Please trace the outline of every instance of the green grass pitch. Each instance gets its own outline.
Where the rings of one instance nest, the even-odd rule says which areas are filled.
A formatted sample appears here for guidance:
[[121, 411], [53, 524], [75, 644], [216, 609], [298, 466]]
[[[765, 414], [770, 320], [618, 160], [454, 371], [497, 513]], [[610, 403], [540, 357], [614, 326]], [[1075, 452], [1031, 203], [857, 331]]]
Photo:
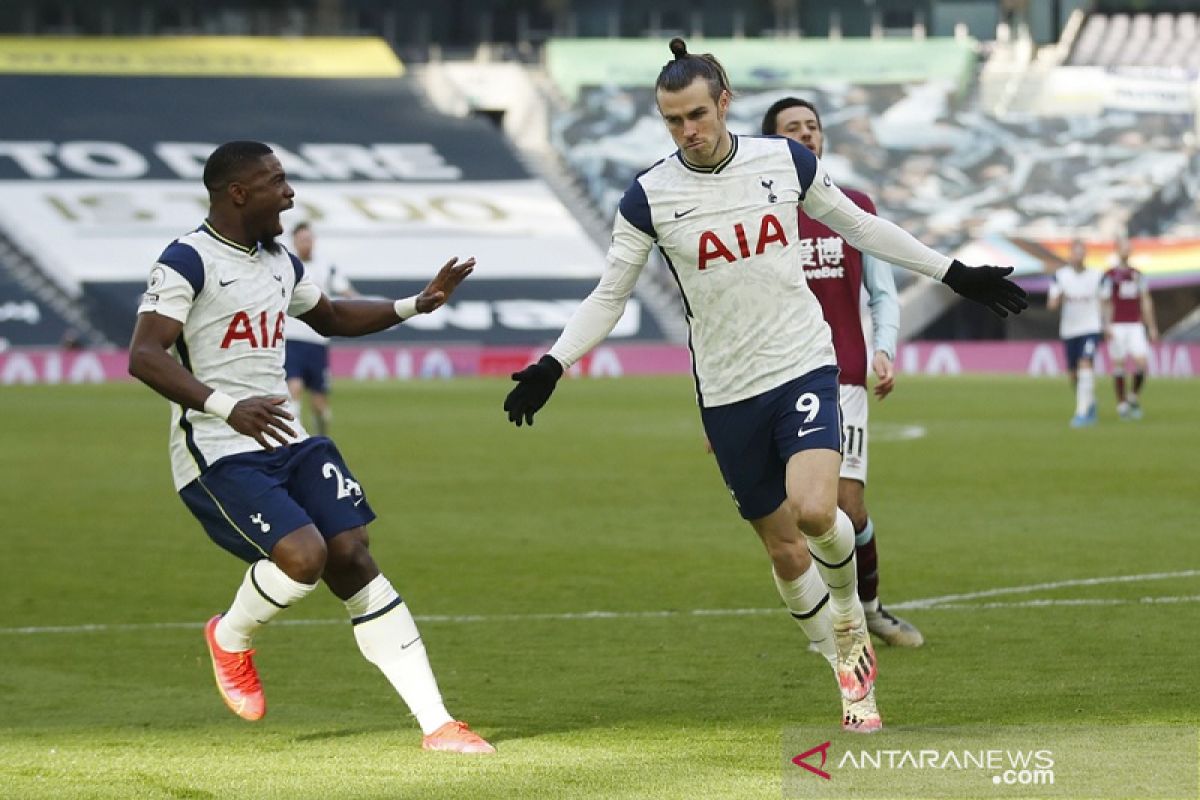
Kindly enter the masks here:
[[[243, 723], [223, 708], [213, 685], [200, 625], [230, 600], [243, 567], [210, 543], [172, 491], [166, 451], [167, 403], [137, 384], [0, 389], [0, 519], [4, 548], [0, 589], [0, 796], [16, 798], [697, 798], [780, 797], [782, 732], [797, 725], [838, 734], [835, 681], [780, 606], [760, 544], [735, 512], [704, 445], [688, 378], [566, 381], [531, 430], [510, 427], [500, 411], [507, 380], [337, 385], [334, 436], [381, 518], [371, 527], [375, 557], [417, 615], [449, 708], [498, 745], [496, 757], [474, 758], [421, 752], [416, 725], [386, 682], [358, 653], [341, 606], [323, 589], [279, 618], [256, 641], [270, 712], [260, 724]], [[921, 627], [929, 643], [917, 652], [880, 649], [879, 701], [888, 728], [909, 731], [948, 725], [1196, 725], [1194, 671], [1200, 616], [1200, 430], [1196, 381], [1155, 381], [1147, 386], [1143, 422], [1117, 422], [1107, 380], [1100, 386], [1101, 425], [1069, 431], [1072, 398], [1065, 381], [998, 378], [919, 379], [902, 375], [895, 395], [871, 406], [873, 429], [868, 500], [878, 530], [883, 599]]]

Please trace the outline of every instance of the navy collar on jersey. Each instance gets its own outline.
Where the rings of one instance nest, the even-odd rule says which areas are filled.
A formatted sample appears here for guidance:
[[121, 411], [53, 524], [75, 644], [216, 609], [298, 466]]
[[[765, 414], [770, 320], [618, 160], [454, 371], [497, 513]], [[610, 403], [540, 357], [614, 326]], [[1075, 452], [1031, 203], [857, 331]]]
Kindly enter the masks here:
[[244, 254], [251, 256], [256, 256], [258, 251], [258, 245], [248, 247], [244, 246], [225, 237], [215, 230], [206, 219], [197, 230], [205, 232], [220, 242], [239, 251]]
[[718, 163], [710, 167], [702, 167], [691, 164], [684, 157], [681, 151], [677, 150], [675, 154], [682, 165], [689, 170], [697, 173], [714, 174], [721, 172], [733, 159], [738, 151], [738, 137], [730, 132], [731, 144], [731, 148], [729, 153]]

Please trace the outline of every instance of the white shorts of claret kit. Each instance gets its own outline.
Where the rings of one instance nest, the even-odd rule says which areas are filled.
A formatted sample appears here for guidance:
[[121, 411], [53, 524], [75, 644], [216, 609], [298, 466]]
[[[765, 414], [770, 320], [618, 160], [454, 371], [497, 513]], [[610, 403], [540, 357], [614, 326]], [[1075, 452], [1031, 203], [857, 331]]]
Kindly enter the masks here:
[[1127, 357], [1142, 359], [1147, 358], [1149, 353], [1149, 344], [1144, 325], [1139, 322], [1111, 323], [1111, 337], [1108, 342], [1108, 356], [1115, 366], [1119, 366], [1119, 362]]
[[842, 442], [843, 456], [840, 474], [840, 478], [857, 480], [865, 485], [866, 481], [868, 462], [868, 394], [866, 387], [853, 385], [840, 385], [840, 402], [843, 419], [843, 433]]

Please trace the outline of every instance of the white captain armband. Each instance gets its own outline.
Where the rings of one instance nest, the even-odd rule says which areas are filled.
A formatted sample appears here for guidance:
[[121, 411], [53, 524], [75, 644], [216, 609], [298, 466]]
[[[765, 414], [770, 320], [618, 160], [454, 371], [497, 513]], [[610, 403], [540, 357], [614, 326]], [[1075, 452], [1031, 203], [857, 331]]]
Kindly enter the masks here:
[[213, 391], [204, 402], [204, 411], [227, 421], [237, 403], [235, 399], [228, 395], [219, 391]]
[[416, 305], [418, 296], [416, 295], [394, 301], [394, 309], [401, 321], [407, 320], [419, 313]]

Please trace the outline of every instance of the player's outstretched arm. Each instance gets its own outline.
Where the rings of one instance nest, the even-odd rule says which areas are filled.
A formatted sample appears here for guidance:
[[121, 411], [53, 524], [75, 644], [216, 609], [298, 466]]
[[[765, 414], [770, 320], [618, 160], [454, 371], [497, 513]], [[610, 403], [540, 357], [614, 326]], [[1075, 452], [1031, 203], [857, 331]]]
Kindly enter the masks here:
[[322, 294], [311, 309], [298, 316], [319, 333], [326, 336], [361, 336], [387, 329], [419, 313], [430, 313], [445, 304], [456, 289], [473, 271], [476, 262], [472, 257], [460, 262], [452, 257], [439, 271], [419, 295], [396, 301], [349, 299], [332, 300]]
[[1003, 319], [1009, 313], [1018, 314], [1028, 307], [1027, 294], [1025, 290], [1006, 278], [1014, 271], [1012, 267], [981, 266], [976, 267], [969, 267], [956, 260], [951, 264], [941, 281], [960, 295], [983, 305]]
[[272, 440], [286, 446], [296, 433], [286, 422], [295, 418], [286, 408], [287, 398], [276, 396], [247, 398], [239, 401], [204, 384], [170, 355], [169, 350], [182, 331], [182, 323], [161, 314], [150, 312], [139, 314], [130, 346], [128, 367], [130, 374], [166, 398], [189, 408], [222, 417], [235, 430], [254, 439], [268, 451], [274, 448]]
[[933, 250], [890, 221], [863, 211], [835, 186], [821, 165], [817, 164], [811, 184], [802, 202], [806, 213], [826, 224], [859, 250], [904, 268], [942, 281], [958, 294], [984, 305], [1001, 317], [1020, 312], [1028, 306], [1026, 291], [1006, 278], [1013, 269], [990, 266], [968, 267]]
[[549, 399], [563, 373], [563, 366], [552, 356], [544, 355], [539, 361], [510, 376], [517, 384], [507, 396], [504, 403], [504, 409], [510, 422], [519, 427], [523, 424], [533, 425], [534, 414], [542, 408]]

